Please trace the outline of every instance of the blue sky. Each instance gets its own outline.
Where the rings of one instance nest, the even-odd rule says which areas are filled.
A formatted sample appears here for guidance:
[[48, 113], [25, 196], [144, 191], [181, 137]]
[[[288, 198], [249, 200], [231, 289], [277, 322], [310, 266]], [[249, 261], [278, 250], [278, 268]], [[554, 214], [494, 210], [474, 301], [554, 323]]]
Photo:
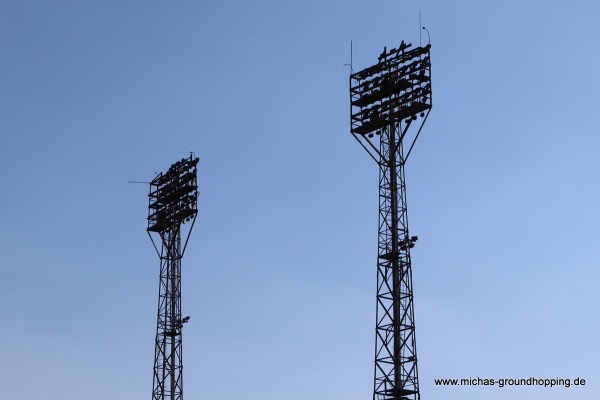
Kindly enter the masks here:
[[[4, 399], [145, 399], [151, 391], [159, 264], [146, 233], [147, 186], [126, 183], [130, 180], [146, 181], [192, 151], [199, 155], [200, 213], [183, 265], [183, 311], [192, 318], [184, 331], [185, 398], [291, 400], [311, 398], [361, 400], [372, 397], [377, 229], [377, 167], [349, 134], [348, 66], [352, 39], [355, 71], [373, 64], [384, 46], [419, 41], [419, 10], [432, 39], [433, 110], [406, 169], [411, 233], [421, 238], [412, 252], [421, 393], [423, 399], [597, 399], [600, 394], [597, 331], [600, 199], [598, 159], [600, 115], [597, 111], [599, 84], [600, 7], [594, 1], [375, 1], [255, 1], [0, 1], [0, 164], [3, 180], [0, 222], [4, 314], [0, 340], [4, 345], [0, 384]], [[525, 378], [534, 377], [586, 378], [585, 388], [531, 388], [435, 387], [434, 378]]]

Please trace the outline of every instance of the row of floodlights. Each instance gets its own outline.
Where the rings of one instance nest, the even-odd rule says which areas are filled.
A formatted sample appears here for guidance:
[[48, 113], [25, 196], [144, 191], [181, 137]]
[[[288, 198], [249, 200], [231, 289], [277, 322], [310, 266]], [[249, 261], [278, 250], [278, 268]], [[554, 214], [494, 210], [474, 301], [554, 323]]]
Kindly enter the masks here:
[[414, 96], [415, 92], [419, 92], [430, 86], [430, 76], [424, 72], [414, 75], [407, 79], [397, 77], [387, 78], [381, 85], [374, 89], [362, 92], [351, 91], [351, 102], [352, 106], [363, 108], [382, 100], [394, 96], [399, 96], [403, 97]]
[[191, 156], [187, 159], [184, 158], [177, 162], [171, 165], [171, 166], [167, 172], [159, 174], [151, 183], [151, 185], [156, 186], [161, 186], [174, 179], [178, 176], [187, 172], [193, 169], [196, 170], [196, 166], [199, 162], [199, 158], [194, 158]]
[[359, 117], [356, 119], [364, 119], [374, 114], [380, 114], [393, 109], [409, 107], [412, 102], [417, 101], [425, 103], [427, 102], [431, 93], [431, 88], [429, 84], [423, 87], [418, 87], [413, 90], [394, 96], [387, 96], [383, 98], [376, 99], [375, 101], [382, 101], [377, 103], [373, 102], [368, 104], [373, 104], [368, 108], [361, 108], [361, 110], [353, 115], [353, 117]]
[[[381, 130], [376, 130], [378, 131], [368, 133], [367, 135], [369, 138], [373, 138], [376, 135], [380, 136], [379, 135], [381, 134]], [[418, 118], [416, 114], [405, 120], [406, 124], [408, 124], [417, 119]], [[426, 113], [422, 112], [420, 113], [420, 117], [424, 117]], [[399, 122], [396, 122], [396, 127], [398, 128], [400, 124]]]
[[156, 215], [162, 215], [164, 216], [172, 214], [182, 209], [187, 208], [195, 208], [198, 194], [194, 191], [196, 190], [192, 188], [188, 193], [174, 201], [170, 203], [163, 204], [151, 203], [150, 208], [151, 210], [155, 210], [151, 215], [152, 218]]
[[381, 71], [381, 75], [374, 76], [367, 80], [359, 80], [355, 79], [358, 83], [351, 89], [355, 93], [363, 93], [367, 91], [373, 90], [386, 85], [390, 79], [410, 81], [423, 78], [420, 77], [425, 74], [430, 67], [430, 55], [404, 66], [399, 68], [390, 66]]
[[191, 188], [196, 188], [197, 169], [180, 176], [173, 177], [173, 180], [159, 187], [154, 191], [150, 193], [149, 197], [159, 203], [164, 204], [169, 203], [183, 196], [190, 191]]
[[428, 56], [431, 45], [429, 44], [423, 47], [417, 47], [411, 50], [405, 51], [413, 45], [402, 43], [399, 49], [393, 49], [388, 53], [380, 55], [378, 64], [376, 64], [351, 75], [351, 78], [355, 80], [363, 80], [378, 74], [385, 70], [408, 62], [424, 55]]
[[416, 120], [418, 115], [425, 116], [425, 112], [431, 108], [431, 104], [430, 101], [414, 101], [409, 104], [406, 104], [396, 109], [389, 110], [379, 113], [374, 113], [368, 116], [354, 115], [353, 114], [351, 124], [352, 124], [351, 131], [354, 134], [365, 135], [369, 134], [370, 138], [373, 132], [378, 131], [391, 124], [396, 123], [401, 120], [405, 120], [407, 123], [413, 120]]
[[164, 214], [161, 212], [156, 213], [155, 215], [148, 217], [149, 224], [148, 230], [151, 231], [160, 232], [166, 229], [177, 225], [180, 223], [184, 224], [194, 219], [194, 217], [197, 213], [197, 209], [194, 207], [184, 207], [168, 214]]
[[180, 213], [183, 210], [187, 209], [196, 210], [197, 195], [197, 186], [193, 185], [194, 186], [187, 186], [183, 188], [184, 192], [179, 196], [175, 197], [171, 196], [172, 198], [167, 203], [166, 201], [162, 202], [159, 200], [150, 203], [150, 210], [155, 210], [149, 217], [149, 219], [158, 220], [171, 218], [175, 215]]

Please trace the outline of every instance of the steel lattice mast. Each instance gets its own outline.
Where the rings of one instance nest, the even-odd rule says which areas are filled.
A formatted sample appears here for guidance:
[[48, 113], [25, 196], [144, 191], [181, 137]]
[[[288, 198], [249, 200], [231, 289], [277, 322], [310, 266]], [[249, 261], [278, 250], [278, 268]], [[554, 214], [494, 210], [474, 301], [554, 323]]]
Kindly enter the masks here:
[[398, 49], [386, 50], [379, 56], [379, 63], [350, 76], [351, 133], [379, 165], [379, 225], [377, 271], [376, 349], [373, 400], [420, 400], [417, 362], [410, 250], [418, 238], [409, 235], [406, 196], [406, 186], [404, 166], [431, 110], [430, 45], [414, 48], [402, 42]]
[[[187, 159], [183, 159], [172, 165], [166, 173], [160, 173], [150, 184], [148, 225], [147, 231], [160, 259], [160, 278], [153, 380], [152, 400], [183, 400], [182, 330], [183, 324], [189, 321], [189, 317], [182, 318], [181, 307], [181, 261], [197, 216], [197, 164], [199, 160], [192, 155]], [[160, 238], [160, 251], [153, 237], [152, 232]], [[190, 227], [183, 232], [182, 225], [191, 221]], [[185, 238], [182, 246], [182, 237]]]

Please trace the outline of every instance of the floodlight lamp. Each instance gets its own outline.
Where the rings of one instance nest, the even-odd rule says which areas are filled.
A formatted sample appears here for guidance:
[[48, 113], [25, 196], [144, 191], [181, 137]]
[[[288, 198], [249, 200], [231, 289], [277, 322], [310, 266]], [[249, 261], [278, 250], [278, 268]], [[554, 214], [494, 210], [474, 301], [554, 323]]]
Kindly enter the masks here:
[[410, 239], [410, 241], [415, 242], [418, 240], [418, 236], [412, 236]]

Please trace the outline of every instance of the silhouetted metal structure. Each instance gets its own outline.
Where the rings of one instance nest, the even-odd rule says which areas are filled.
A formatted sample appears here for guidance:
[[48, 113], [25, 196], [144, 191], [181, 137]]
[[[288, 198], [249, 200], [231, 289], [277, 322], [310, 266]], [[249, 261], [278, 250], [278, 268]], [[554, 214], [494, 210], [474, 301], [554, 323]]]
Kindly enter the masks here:
[[432, 108], [431, 90], [430, 45], [415, 48], [402, 42], [399, 48], [388, 51], [384, 48], [377, 64], [350, 75], [351, 133], [379, 165], [379, 232], [377, 270], [376, 350], [375, 357], [374, 400], [403, 400], [420, 398], [418, 377], [410, 251], [418, 237], [409, 235], [407, 211], [405, 174], [404, 166]]
[[[148, 226], [147, 231], [160, 260], [160, 279], [153, 381], [152, 400], [179, 400], [183, 399], [182, 327], [191, 317], [182, 318], [181, 307], [181, 261], [197, 216], [197, 164], [199, 160], [191, 154], [189, 158], [181, 160], [172, 165], [167, 172], [158, 174], [150, 183]], [[152, 235], [160, 237], [160, 244], [157, 245]], [[188, 229], [183, 230], [181, 225], [191, 222]]]

